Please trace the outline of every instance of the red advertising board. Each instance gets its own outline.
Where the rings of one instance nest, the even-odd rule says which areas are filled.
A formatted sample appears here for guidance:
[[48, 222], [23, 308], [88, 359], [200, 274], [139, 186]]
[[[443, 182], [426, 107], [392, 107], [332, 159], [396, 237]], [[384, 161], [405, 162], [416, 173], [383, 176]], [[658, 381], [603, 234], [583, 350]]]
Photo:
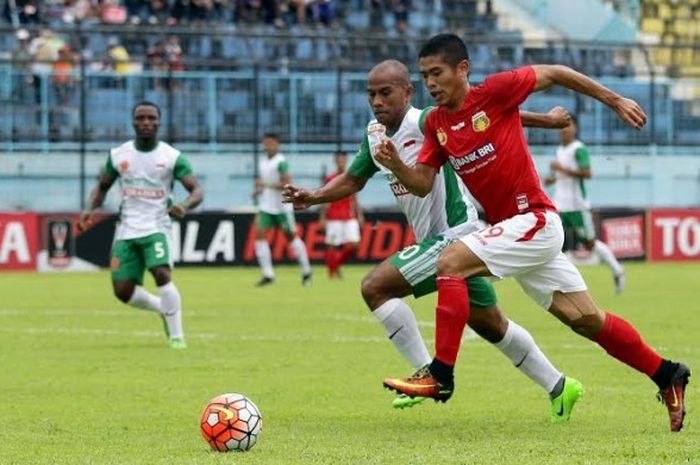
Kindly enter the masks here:
[[633, 216], [602, 219], [601, 224], [602, 239], [609, 247], [616, 257], [621, 258], [643, 257], [645, 253], [644, 228], [644, 217], [641, 213]]
[[649, 260], [656, 261], [700, 260], [700, 209], [661, 209], [649, 211], [649, 250]]
[[0, 270], [32, 270], [36, 269], [36, 260], [39, 242], [39, 216], [34, 213], [19, 213], [17, 214], [0, 214]]

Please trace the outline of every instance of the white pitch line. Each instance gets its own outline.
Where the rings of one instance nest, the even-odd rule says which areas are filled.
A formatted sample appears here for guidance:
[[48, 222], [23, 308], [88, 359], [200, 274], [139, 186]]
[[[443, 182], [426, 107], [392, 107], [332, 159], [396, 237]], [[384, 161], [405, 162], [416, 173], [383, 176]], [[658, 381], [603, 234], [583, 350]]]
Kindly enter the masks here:
[[[155, 312], [125, 306], [124, 310], [91, 310], [57, 309], [48, 309], [42, 310], [28, 309], [24, 310], [10, 309], [0, 309], [0, 317], [5, 316], [16, 316], [20, 315], [27, 316], [35, 315], [46, 316], [92, 316], [96, 317], [107, 316], [117, 316], [121, 317], [127, 314], [151, 314]], [[195, 311], [186, 310], [187, 315], [196, 315]]]
[[[325, 337], [296, 335], [289, 336], [261, 335], [248, 335], [244, 334], [232, 335], [224, 335], [212, 333], [188, 333], [186, 337], [191, 339], [212, 340], [216, 339], [264, 342], [279, 342], [283, 343], [294, 342], [319, 342], [343, 344], [348, 343], [386, 343], [387, 338], [379, 336], [352, 336], [330, 335]], [[45, 328], [30, 327], [28, 328], [0, 328], [0, 332], [14, 334], [52, 334], [75, 335], [106, 336], [115, 336], [145, 338], [163, 338], [162, 332], [136, 330], [130, 331], [115, 329], [62, 328], [61, 327]], [[466, 336], [463, 341], [474, 339]]]
[[[143, 338], [163, 338], [163, 332], [145, 331], [126, 331], [114, 329], [99, 329], [77, 328], [43, 328], [31, 327], [29, 328], [0, 328], [0, 332], [20, 334], [62, 334], [85, 335], [108, 336], [127, 336]], [[217, 338], [217, 334], [199, 333], [190, 333], [187, 337], [195, 339], [205, 339], [209, 340]]]

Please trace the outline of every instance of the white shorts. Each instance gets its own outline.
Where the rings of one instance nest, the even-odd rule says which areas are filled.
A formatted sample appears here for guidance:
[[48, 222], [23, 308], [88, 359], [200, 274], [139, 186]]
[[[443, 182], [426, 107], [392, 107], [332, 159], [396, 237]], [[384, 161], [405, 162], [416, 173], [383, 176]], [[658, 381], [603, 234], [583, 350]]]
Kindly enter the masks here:
[[555, 291], [568, 292], [586, 291], [587, 287], [579, 271], [566, 257], [561, 251], [564, 237], [560, 216], [555, 212], [533, 212], [517, 215], [492, 226], [460, 238], [476, 256], [482, 260], [492, 275], [500, 278], [513, 277], [517, 280], [525, 292], [539, 305], [546, 309], [551, 306], [552, 296]]
[[326, 229], [325, 244], [333, 246], [339, 246], [346, 243], [360, 243], [360, 231], [359, 222], [355, 219], [351, 220], [328, 220], [326, 223]]

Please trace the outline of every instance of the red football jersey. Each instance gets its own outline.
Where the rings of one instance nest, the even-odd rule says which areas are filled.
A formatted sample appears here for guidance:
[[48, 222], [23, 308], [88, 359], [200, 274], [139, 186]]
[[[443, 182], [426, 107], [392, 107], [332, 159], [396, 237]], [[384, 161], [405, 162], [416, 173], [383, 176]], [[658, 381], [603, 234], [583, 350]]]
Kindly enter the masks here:
[[[355, 205], [355, 195], [330, 203], [326, 211], [326, 220], [348, 220], [356, 218]], [[342, 173], [333, 173], [325, 177], [324, 184], [326, 184]]]
[[519, 113], [519, 106], [533, 90], [535, 83], [535, 73], [531, 66], [489, 76], [481, 85], [471, 87], [460, 110], [451, 114], [445, 107], [439, 107], [428, 115], [424, 128], [425, 140], [417, 162], [439, 169], [444, 163], [449, 163], [459, 175], [473, 196], [483, 207], [488, 222], [493, 224], [522, 213], [539, 210], [557, 210], [543, 190], [525, 139]]

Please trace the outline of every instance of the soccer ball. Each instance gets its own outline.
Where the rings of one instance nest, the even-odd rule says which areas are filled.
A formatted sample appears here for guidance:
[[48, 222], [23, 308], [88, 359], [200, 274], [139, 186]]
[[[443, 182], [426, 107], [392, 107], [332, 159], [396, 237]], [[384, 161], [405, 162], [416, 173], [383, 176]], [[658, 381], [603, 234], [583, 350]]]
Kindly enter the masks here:
[[202, 413], [200, 423], [201, 433], [212, 449], [220, 452], [235, 451], [247, 451], [255, 445], [261, 432], [262, 424], [262, 417], [258, 408], [251, 400], [240, 394], [228, 393], [217, 396], [208, 403]]

